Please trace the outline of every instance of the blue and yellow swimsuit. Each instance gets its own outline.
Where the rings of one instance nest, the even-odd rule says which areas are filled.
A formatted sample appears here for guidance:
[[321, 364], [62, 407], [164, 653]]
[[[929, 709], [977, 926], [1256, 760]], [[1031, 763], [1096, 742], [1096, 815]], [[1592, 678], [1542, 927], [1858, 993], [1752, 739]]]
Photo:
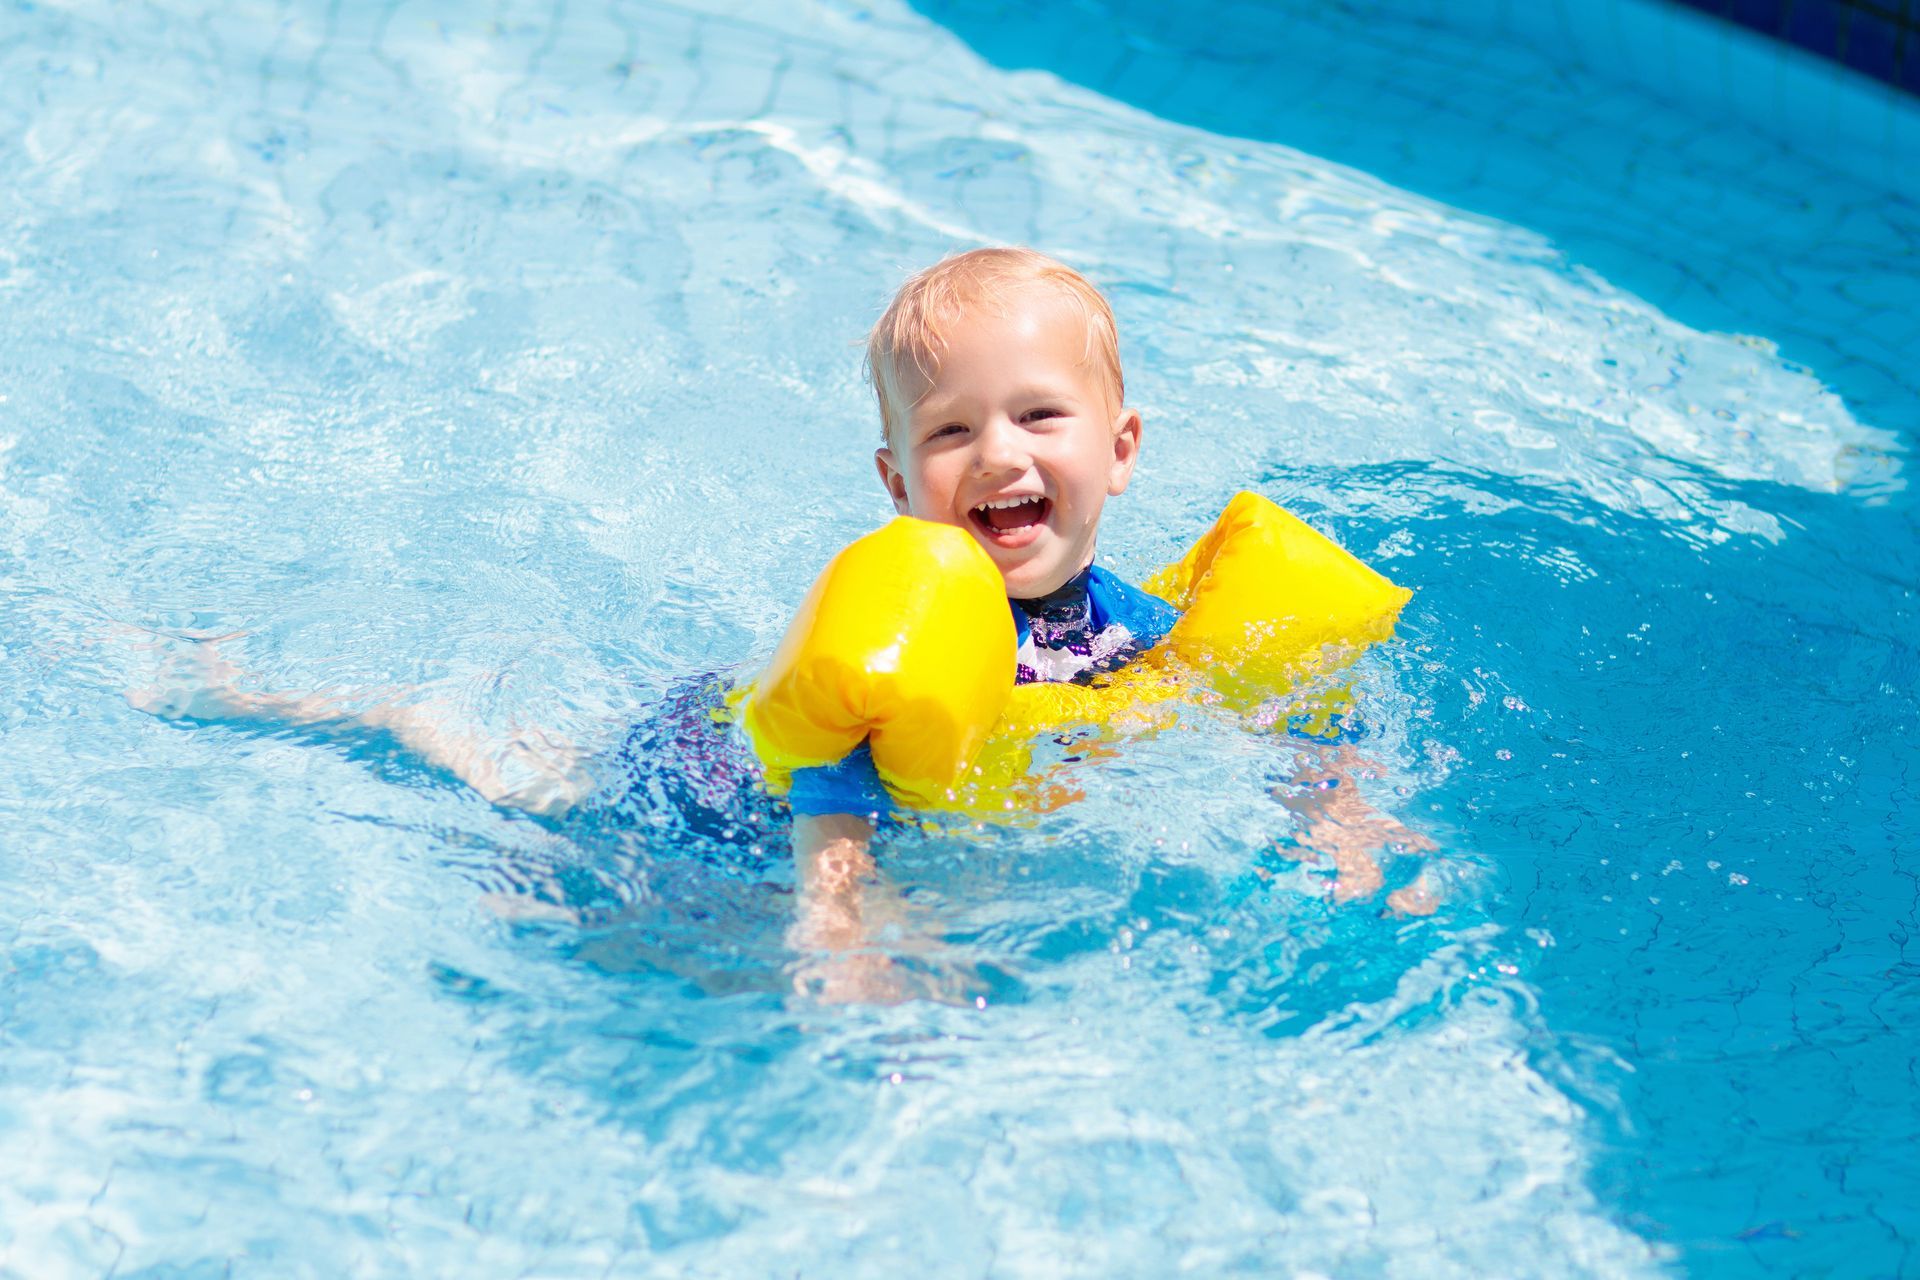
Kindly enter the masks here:
[[[753, 874], [784, 852], [789, 814], [850, 813], [881, 819], [894, 808], [864, 744], [835, 765], [798, 770], [785, 803], [767, 795], [759, 762], [736, 727], [720, 723], [726, 682], [710, 675], [681, 682], [634, 724], [610, 761], [606, 784], [565, 822], [576, 838], [599, 833], [638, 835]], [[1086, 682], [1125, 665], [1164, 637], [1179, 615], [1175, 607], [1130, 585], [1097, 566], [1090, 566], [1055, 592], [1038, 599], [1009, 601], [1018, 636], [1016, 683]]]

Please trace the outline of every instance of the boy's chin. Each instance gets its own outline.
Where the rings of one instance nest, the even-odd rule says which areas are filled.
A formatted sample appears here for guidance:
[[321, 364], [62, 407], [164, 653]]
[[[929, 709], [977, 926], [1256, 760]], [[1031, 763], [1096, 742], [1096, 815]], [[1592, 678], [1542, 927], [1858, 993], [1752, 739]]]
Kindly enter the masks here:
[[1071, 563], [1074, 555], [1049, 528], [1042, 531], [1034, 541], [1020, 548], [997, 546], [976, 532], [976, 537], [1002, 574], [1009, 599], [1032, 599], [1047, 595], [1061, 587], [1077, 573], [1082, 564]]
[[1009, 599], [1031, 599], [1046, 595], [1057, 589], [1073, 576], [1071, 572], [1061, 572], [1058, 567], [1050, 564], [1029, 562], [1012, 566], [1000, 565]]

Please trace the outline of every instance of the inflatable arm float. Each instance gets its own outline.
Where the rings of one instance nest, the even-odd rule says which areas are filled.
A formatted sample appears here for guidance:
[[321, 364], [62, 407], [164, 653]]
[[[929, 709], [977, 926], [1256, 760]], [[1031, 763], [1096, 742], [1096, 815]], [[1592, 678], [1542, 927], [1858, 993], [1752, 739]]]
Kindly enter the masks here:
[[735, 698], [739, 717], [776, 793], [784, 789], [793, 769], [835, 763], [866, 740], [882, 780], [906, 808], [945, 808], [964, 803], [983, 753], [1005, 760], [1038, 734], [1118, 721], [1142, 707], [1200, 691], [1248, 707], [1349, 661], [1368, 645], [1386, 638], [1410, 594], [1263, 496], [1242, 492], [1183, 558], [1142, 585], [1183, 612], [1162, 642], [1098, 685], [1014, 684], [1015, 634], [1003, 579], [983, 549], [962, 529], [901, 516], [840, 551], [815, 582], [766, 670]]

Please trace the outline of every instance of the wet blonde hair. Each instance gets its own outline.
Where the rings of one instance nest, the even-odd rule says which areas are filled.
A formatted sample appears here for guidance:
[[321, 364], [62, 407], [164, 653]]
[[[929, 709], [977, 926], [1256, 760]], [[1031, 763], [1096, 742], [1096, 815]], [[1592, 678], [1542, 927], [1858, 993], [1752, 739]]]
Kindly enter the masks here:
[[911, 277], [902, 285], [868, 337], [866, 366], [878, 401], [885, 437], [890, 441], [896, 428], [904, 425], [917, 398], [907, 395], [905, 374], [910, 371], [929, 386], [937, 375], [946, 329], [978, 306], [996, 306], [1009, 291], [1037, 287], [1065, 301], [1080, 313], [1086, 328], [1086, 362], [1093, 364], [1112, 395], [1115, 409], [1124, 403], [1124, 385], [1113, 313], [1107, 301], [1087, 279], [1070, 267], [1034, 250], [1018, 247], [982, 248], [951, 256]]

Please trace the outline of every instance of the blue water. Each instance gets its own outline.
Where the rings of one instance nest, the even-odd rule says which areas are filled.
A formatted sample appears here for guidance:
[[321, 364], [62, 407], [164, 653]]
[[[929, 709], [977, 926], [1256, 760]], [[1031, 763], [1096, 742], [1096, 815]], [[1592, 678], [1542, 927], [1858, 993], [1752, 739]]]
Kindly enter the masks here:
[[[1076, 9], [1074, 43], [1042, 23], [1013, 57], [963, 8], [792, 6], [34, 6], [0, 15], [0, 713], [10, 766], [0, 778], [0, 1275], [985, 1275], [1903, 1273], [1920, 1230], [1914, 741], [1920, 210], [1807, 157], [1532, 52], [1486, 67], [1480, 42], [1380, 16], [1293, 12], [1292, 39], [1237, 42], [1258, 75], [1182, 78], [1196, 51], [1127, 10]], [[1294, 821], [1272, 796], [1316, 750], [1209, 713], [1065, 773], [1081, 802], [1001, 828], [897, 834], [884, 857], [908, 924], [898, 961], [927, 999], [836, 1008], [791, 995], [791, 875], [775, 854], [722, 856], [686, 832], [555, 827], [504, 813], [386, 744], [153, 719], [125, 702], [195, 635], [220, 634], [262, 689], [327, 689], [351, 705], [409, 688], [482, 737], [546, 729], [603, 750], [689, 677], [763, 659], [824, 556], [884, 515], [856, 344], [898, 276], [954, 247], [1010, 239], [1061, 253], [1110, 290], [1148, 432], [1142, 474], [1110, 513], [1102, 555], [1135, 575], [1176, 553], [1238, 487], [1284, 501], [1417, 591], [1399, 635], [1357, 668], [1371, 803], [1438, 846], [1388, 866], [1390, 885], [1427, 870], [1448, 896], [1428, 920], [1327, 902], [1324, 877], [1279, 855]], [[1475, 162], [1441, 163], [1421, 96], [1448, 103], [1454, 138], [1530, 110]], [[1332, 48], [1344, 71], [1313, 94], [1254, 90]], [[1181, 56], [1102, 80], [1102, 41]]]

